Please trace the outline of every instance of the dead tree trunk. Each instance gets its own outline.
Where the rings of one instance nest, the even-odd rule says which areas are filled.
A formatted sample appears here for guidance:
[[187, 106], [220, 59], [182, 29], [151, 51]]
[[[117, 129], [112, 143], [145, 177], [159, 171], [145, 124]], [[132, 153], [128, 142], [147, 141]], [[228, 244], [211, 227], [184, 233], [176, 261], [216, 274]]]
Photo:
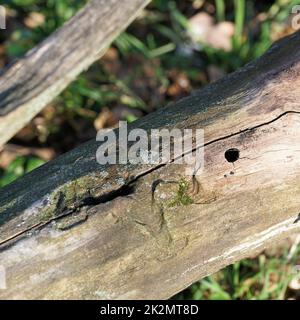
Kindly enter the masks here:
[[138, 15], [150, 0], [91, 0], [84, 8], [61, 28], [35, 48], [28, 52], [26, 56], [7, 68], [0, 76], [0, 147], [11, 138], [39, 112], [68, 86], [78, 75], [103, 55], [111, 43]]
[[[193, 148], [204, 148], [205, 154], [204, 172], [198, 178], [198, 193], [189, 194], [193, 202], [186, 205], [176, 202], [175, 206], [168, 205], [178, 196], [179, 183], [184, 179], [184, 165], [163, 164], [158, 166], [128, 165], [100, 166], [95, 159], [98, 143], [91, 141], [34, 171], [0, 191], [0, 264], [7, 269], [7, 290], [0, 290], [0, 298], [34, 298], [93, 299], [168, 298], [197, 280], [233, 262], [256, 253], [273, 242], [300, 230], [297, 219], [300, 209], [300, 32], [276, 42], [264, 56], [218, 82], [209, 86], [193, 95], [135, 122], [132, 126], [149, 130], [153, 128], [201, 128], [205, 130], [205, 143]], [[231, 148], [239, 149], [240, 155], [234, 166], [224, 158], [224, 153]]]

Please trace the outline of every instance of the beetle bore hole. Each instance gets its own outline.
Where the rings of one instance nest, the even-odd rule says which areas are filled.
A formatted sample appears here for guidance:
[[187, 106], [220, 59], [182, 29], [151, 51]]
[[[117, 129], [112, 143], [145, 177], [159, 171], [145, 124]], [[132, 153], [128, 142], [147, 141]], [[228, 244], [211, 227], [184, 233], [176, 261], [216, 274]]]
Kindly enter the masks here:
[[240, 153], [239, 149], [233, 148], [232, 149], [228, 149], [225, 153], [225, 158], [228, 162], [232, 163], [236, 162], [239, 158], [240, 157]]

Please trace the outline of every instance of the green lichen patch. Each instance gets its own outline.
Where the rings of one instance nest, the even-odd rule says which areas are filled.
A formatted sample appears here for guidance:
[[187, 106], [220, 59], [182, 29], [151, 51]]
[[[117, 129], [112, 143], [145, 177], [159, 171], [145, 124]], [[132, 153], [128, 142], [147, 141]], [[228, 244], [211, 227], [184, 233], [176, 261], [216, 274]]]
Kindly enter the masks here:
[[174, 199], [170, 202], [168, 206], [170, 207], [183, 206], [187, 206], [194, 203], [193, 199], [189, 196], [188, 192], [189, 186], [189, 182], [182, 178], [178, 183], [178, 190]]

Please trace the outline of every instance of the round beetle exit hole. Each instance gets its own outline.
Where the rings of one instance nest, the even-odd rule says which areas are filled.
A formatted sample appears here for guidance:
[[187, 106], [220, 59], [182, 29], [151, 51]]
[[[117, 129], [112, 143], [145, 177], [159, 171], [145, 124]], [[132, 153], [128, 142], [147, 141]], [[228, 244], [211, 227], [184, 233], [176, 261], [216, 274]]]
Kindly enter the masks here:
[[225, 158], [228, 162], [233, 163], [237, 161], [239, 159], [240, 155], [240, 151], [238, 149], [234, 148], [230, 149], [228, 149], [225, 153]]

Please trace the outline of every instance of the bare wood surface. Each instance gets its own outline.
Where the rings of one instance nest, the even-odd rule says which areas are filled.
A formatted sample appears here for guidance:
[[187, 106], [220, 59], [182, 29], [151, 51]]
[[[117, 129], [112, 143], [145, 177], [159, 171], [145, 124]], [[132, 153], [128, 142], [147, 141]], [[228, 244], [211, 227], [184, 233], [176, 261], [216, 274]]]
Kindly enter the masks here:
[[10, 139], [40, 111], [67, 87], [81, 72], [85, 70], [95, 61], [100, 58], [111, 43], [132, 21], [151, 0], [91, 0], [84, 8], [61, 28], [32, 50], [24, 57], [6, 69], [0, 76], [0, 146]]
[[[91, 141], [34, 171], [0, 191], [0, 263], [7, 268], [7, 290], [0, 291], [0, 298], [126, 299], [135, 298], [167, 298], [204, 276], [218, 270], [228, 264], [258, 252], [270, 244], [300, 230], [297, 218], [300, 211], [300, 142], [300, 51], [300, 32], [274, 44], [264, 56], [225, 78], [184, 99], [135, 122], [130, 126], [149, 130], [153, 128], [201, 128], [205, 130], [205, 144], [194, 146], [205, 150], [205, 168], [203, 173], [197, 177], [198, 192], [190, 194], [193, 204], [169, 206], [177, 195], [181, 179], [188, 179], [184, 175], [184, 165], [165, 164], [158, 166], [130, 165], [100, 166], [95, 159], [98, 142]], [[224, 153], [231, 148], [239, 148], [241, 158], [233, 165], [225, 160]]]

